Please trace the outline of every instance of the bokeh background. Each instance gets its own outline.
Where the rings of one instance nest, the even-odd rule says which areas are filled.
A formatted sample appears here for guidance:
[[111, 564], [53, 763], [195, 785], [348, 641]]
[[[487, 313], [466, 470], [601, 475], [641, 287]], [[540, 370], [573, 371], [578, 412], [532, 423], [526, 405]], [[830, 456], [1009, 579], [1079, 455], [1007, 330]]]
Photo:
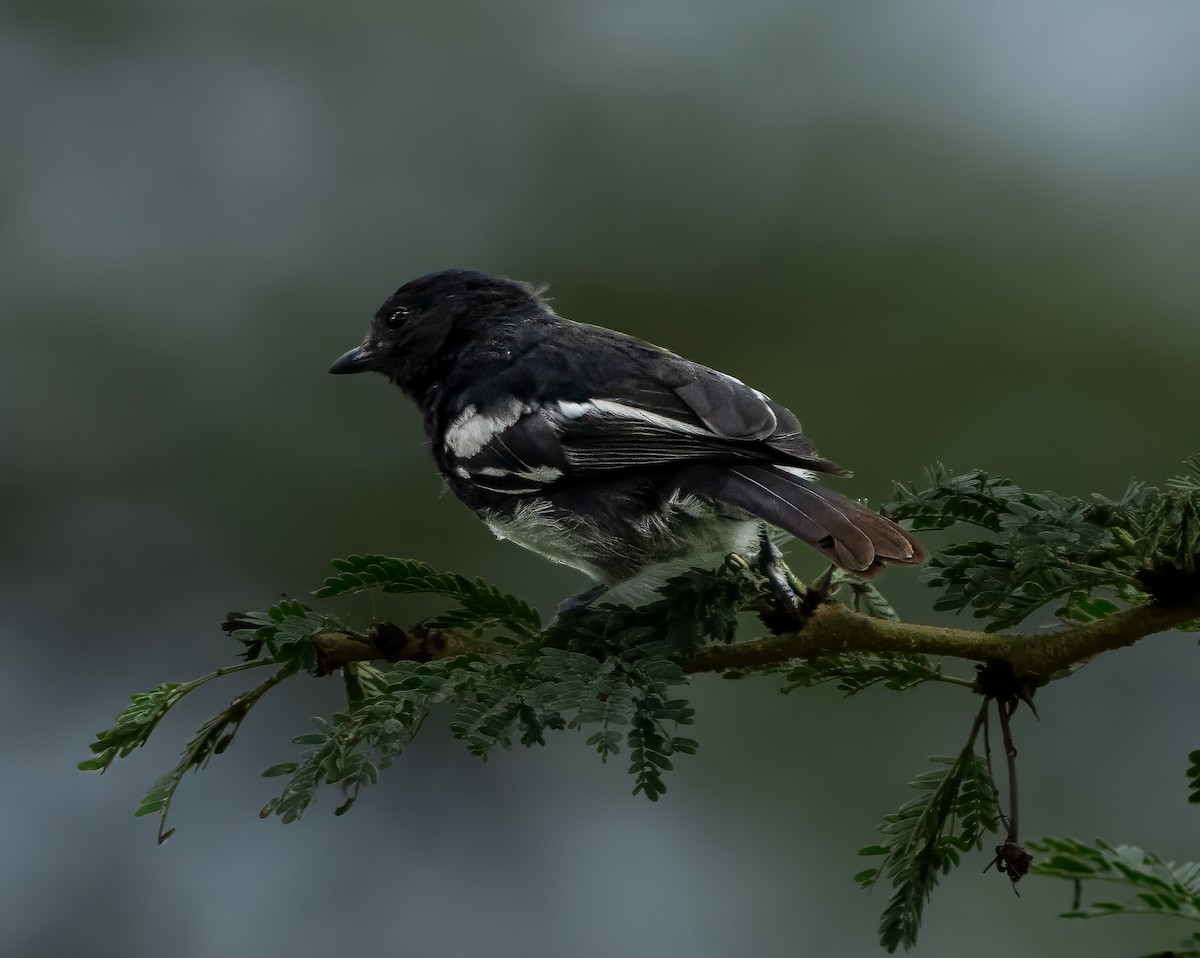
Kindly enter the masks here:
[[[101, 778], [73, 770], [130, 692], [208, 672], [232, 651], [216, 627], [225, 613], [316, 587], [334, 554], [385, 551], [488, 577], [549, 610], [583, 581], [493, 537], [439, 487], [415, 415], [383, 381], [326, 377], [327, 363], [359, 339], [376, 304], [402, 281], [435, 268], [464, 265], [546, 283], [564, 315], [625, 330], [731, 371], [794, 408], [826, 454], [858, 472], [839, 488], [877, 502], [935, 461], [1002, 472], [1031, 487], [1118, 494], [1131, 476], [1159, 482], [1200, 446], [1197, 405], [1200, 214], [1200, 11], [1193, 4], [706, 2], [322, 3], [318, 1], [14, 0], [0, 7], [0, 627], [5, 770], [0, 809], [0, 952], [12, 956], [319, 955], [510, 956], [872, 954], [885, 889], [863, 895], [850, 880], [876, 820], [899, 805], [928, 754], [957, 750], [976, 704], [950, 688], [843, 701], [831, 690], [781, 697], [771, 681], [694, 681], [701, 753], [681, 761], [658, 805], [631, 796], [622, 762], [603, 767], [576, 736], [479, 764], [435, 723], [347, 818], [333, 818], [334, 795], [288, 828], [254, 814], [278, 782], [257, 778], [336, 696], [335, 683], [298, 683], [269, 697], [229, 753], [184, 786], [165, 847], [131, 811], [193, 727], [241, 688], [236, 679], [180, 709], [145, 750]], [[1184, 753], [1198, 746], [1194, 640], [1176, 634], [1104, 659], [1039, 698], [1042, 721], [1019, 717], [1024, 834], [1102, 835], [1186, 859], [1200, 855], [1195, 809], [1185, 805]], [[1018, 900], [977, 855], [932, 900], [919, 954], [1128, 956], [1173, 944], [1182, 926], [1059, 922], [1070, 889], [1030, 878]], [[917, 575], [897, 570], [881, 583], [907, 618], [940, 622]]]

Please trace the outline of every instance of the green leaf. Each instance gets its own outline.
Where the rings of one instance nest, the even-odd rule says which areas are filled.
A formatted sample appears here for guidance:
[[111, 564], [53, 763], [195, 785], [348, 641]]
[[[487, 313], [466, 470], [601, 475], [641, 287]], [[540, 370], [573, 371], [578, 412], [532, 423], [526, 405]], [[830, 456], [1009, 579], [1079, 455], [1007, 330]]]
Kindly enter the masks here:
[[870, 868], [859, 872], [853, 876], [853, 881], [861, 887], [866, 888], [873, 886], [878, 879], [879, 871], [877, 868]]
[[[158, 778], [142, 800], [134, 815], [141, 816], [156, 813], [160, 814], [159, 843], [166, 841], [174, 831], [165, 827], [172, 800], [187, 771], [202, 769], [213, 756], [221, 753], [231, 744], [238, 729], [252, 708], [268, 690], [280, 681], [280, 673], [277, 672], [257, 687], [239, 694], [228, 707], [203, 724], [185, 746], [180, 759], [175, 767]], [[203, 683], [214, 676], [209, 676], [197, 683]], [[176, 691], [186, 688], [181, 686]]]
[[1042, 860], [1032, 868], [1032, 873], [1046, 877], [1088, 882], [1101, 881], [1124, 886], [1130, 897], [1125, 902], [1102, 901], [1065, 913], [1062, 917], [1089, 918], [1120, 914], [1150, 914], [1169, 915], [1200, 921], [1200, 863], [1188, 862], [1178, 864], [1164, 861], [1157, 856], [1134, 846], [1124, 845], [1113, 846], [1099, 838], [1088, 844], [1074, 839], [1048, 837], [1030, 845], [1042, 855]]
[[972, 610], [990, 632], [1011, 627], [1050, 602], [1060, 601], [1056, 614], [1067, 623], [1091, 623], [1125, 607], [1157, 599], [1167, 602], [1183, 601], [1196, 593], [1200, 550], [1200, 482], [1195, 457], [1187, 461], [1188, 474], [1168, 480], [1164, 490], [1133, 481], [1118, 500], [1096, 495], [1083, 499], [1047, 492], [1027, 492], [1011, 481], [978, 471], [952, 476], [941, 465], [928, 473], [928, 487], [900, 486], [886, 510], [894, 518], [908, 521], [914, 529], [945, 529], [962, 523], [985, 531], [993, 537], [954, 543], [932, 554], [924, 576], [928, 584], [942, 592], [934, 608], [949, 611]]
[[1140, 957], [1144, 958], [1200, 958], [1200, 933], [1196, 933], [1181, 942], [1179, 946], [1170, 949], [1157, 951]]
[[897, 520], [910, 520], [913, 530], [944, 529], [960, 523], [971, 524], [993, 532], [999, 531], [1003, 518], [1011, 513], [1010, 504], [1021, 495], [1021, 490], [1010, 480], [1000, 477], [992, 477], [979, 470], [952, 477], [943, 465], [939, 464], [926, 472], [927, 487], [923, 489], [897, 484], [894, 498], [883, 510]]
[[1192, 803], [1200, 803], [1200, 750], [1194, 750], [1188, 754], [1188, 759], [1191, 764], [1187, 770], [1189, 794], [1188, 801]]
[[1091, 596], [1084, 590], [1075, 590], [1070, 594], [1066, 605], [1056, 610], [1055, 615], [1062, 619], [1082, 624], [1093, 622], [1107, 617], [1120, 610], [1121, 606], [1105, 598]]
[[984, 760], [974, 753], [975, 732], [957, 758], [937, 756], [930, 759], [935, 768], [920, 775], [909, 785], [922, 794], [903, 805], [897, 812], [887, 816], [878, 827], [886, 841], [860, 849], [860, 855], [884, 857], [882, 866], [860, 872], [854, 878], [862, 887], [870, 888], [881, 878], [887, 878], [894, 890], [879, 923], [880, 943], [891, 953], [901, 946], [908, 950], [915, 945], [923, 909], [940, 877], [959, 864], [961, 851], [980, 846], [983, 833], [996, 830], [998, 815], [992, 783]]
[[894, 691], [903, 691], [925, 682], [945, 680], [940, 664], [934, 664], [929, 657], [921, 655], [858, 653], [838, 653], [804, 660], [799, 660], [789, 668], [781, 691], [785, 693], [833, 681], [849, 697], [877, 683]]
[[309, 746], [296, 761], [271, 766], [263, 775], [291, 777], [280, 794], [265, 805], [260, 815], [277, 815], [285, 823], [297, 821], [314, 802], [323, 785], [337, 786], [345, 796], [334, 812], [340, 816], [351, 808], [363, 787], [377, 782], [379, 772], [400, 755], [417, 732], [430, 708], [442, 699], [448, 674], [457, 668], [467, 669], [477, 658], [465, 657], [426, 663], [400, 662], [386, 669], [359, 668], [359, 693], [353, 710], [335, 713], [327, 720], [314, 720], [320, 731], [295, 736], [293, 743]]
[[146, 693], [137, 693], [131, 697], [131, 704], [117, 715], [113, 728], [98, 733], [90, 747], [95, 756], [78, 764], [78, 768], [85, 771], [106, 769], [118, 758], [126, 757], [144, 744], [165, 715], [185, 694], [204, 680], [198, 680], [195, 684], [165, 683]]
[[899, 617], [892, 605], [871, 581], [839, 568], [834, 570], [830, 579], [830, 591], [833, 596], [857, 612], [872, 617], [898, 622]]
[[529, 604], [502, 591], [481, 579], [470, 579], [459, 574], [438, 572], [424, 562], [374, 554], [351, 556], [331, 562], [338, 574], [329, 577], [315, 594], [321, 598], [372, 589], [401, 594], [434, 594], [455, 600], [461, 607], [433, 621], [447, 628], [479, 628], [501, 627], [523, 636], [533, 635], [540, 627], [540, 616]]

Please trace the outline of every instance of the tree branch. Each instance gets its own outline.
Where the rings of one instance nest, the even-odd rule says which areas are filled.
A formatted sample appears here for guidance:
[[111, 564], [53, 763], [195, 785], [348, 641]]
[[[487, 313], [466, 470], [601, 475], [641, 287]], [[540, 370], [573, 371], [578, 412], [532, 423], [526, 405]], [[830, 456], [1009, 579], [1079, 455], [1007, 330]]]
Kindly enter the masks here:
[[487, 654], [497, 651], [496, 644], [488, 640], [447, 629], [434, 628], [419, 623], [406, 630], [392, 623], [377, 622], [365, 633], [330, 630], [318, 633], [313, 639], [317, 655], [317, 675], [326, 675], [348, 664], [363, 661], [383, 660], [391, 662], [408, 661], [424, 662], [472, 652]]
[[[1103, 653], [1132, 645], [1141, 639], [1200, 616], [1200, 592], [1185, 603], [1154, 603], [1133, 607], [1092, 623], [1041, 633], [1004, 634], [904, 623], [865, 616], [836, 603], [818, 605], [803, 629], [721, 646], [708, 646], [683, 665], [688, 673], [722, 672], [765, 667], [796, 659], [846, 652], [926, 654], [975, 661], [1007, 661], [1016, 677], [1032, 679], [1036, 685], [1046, 684], [1060, 672]], [[330, 631], [315, 636], [320, 673], [325, 674], [352, 662], [372, 660], [401, 661], [428, 661], [472, 651], [487, 655], [497, 649], [492, 642], [448, 630], [415, 626], [407, 631], [389, 623], [376, 623], [367, 634]]]
[[868, 617], [836, 604], [820, 605], [802, 630], [701, 650], [687, 666], [689, 672], [715, 672], [767, 666], [791, 659], [845, 652], [898, 653], [937, 655], [976, 661], [1002, 660], [1010, 664], [1017, 678], [1030, 676], [1043, 685], [1059, 672], [1102, 653], [1124, 647], [1200, 615], [1200, 593], [1184, 604], [1153, 603], [1128, 609], [1094, 622], [1043, 633], [1002, 634], [906, 623]]

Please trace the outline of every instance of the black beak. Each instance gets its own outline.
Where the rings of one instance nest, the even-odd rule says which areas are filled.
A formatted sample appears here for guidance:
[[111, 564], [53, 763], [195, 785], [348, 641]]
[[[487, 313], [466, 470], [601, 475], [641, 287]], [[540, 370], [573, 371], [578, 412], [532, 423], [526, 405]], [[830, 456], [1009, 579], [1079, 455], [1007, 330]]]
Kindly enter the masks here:
[[350, 374], [374, 370], [375, 354], [369, 344], [364, 343], [348, 351], [336, 360], [330, 367], [328, 372], [334, 374]]

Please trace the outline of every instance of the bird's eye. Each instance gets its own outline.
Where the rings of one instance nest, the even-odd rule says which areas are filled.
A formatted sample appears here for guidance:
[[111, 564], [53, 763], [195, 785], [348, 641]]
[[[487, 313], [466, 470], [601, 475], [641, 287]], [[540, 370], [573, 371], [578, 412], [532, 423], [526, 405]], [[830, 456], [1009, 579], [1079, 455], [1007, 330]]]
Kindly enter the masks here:
[[390, 330], [394, 330], [400, 327], [409, 315], [409, 311], [407, 307], [399, 307], [394, 309], [385, 317], [384, 322], [385, 326]]

